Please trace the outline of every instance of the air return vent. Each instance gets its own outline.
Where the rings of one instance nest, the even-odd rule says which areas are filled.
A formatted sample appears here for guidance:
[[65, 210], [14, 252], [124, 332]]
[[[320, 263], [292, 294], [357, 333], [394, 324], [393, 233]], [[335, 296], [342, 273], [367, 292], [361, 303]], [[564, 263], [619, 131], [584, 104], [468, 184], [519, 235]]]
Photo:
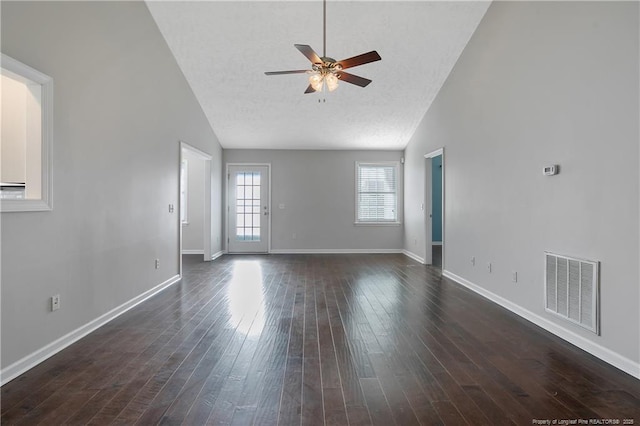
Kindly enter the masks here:
[[546, 310], [560, 316], [599, 335], [599, 266], [598, 262], [545, 252], [546, 261], [545, 296]]

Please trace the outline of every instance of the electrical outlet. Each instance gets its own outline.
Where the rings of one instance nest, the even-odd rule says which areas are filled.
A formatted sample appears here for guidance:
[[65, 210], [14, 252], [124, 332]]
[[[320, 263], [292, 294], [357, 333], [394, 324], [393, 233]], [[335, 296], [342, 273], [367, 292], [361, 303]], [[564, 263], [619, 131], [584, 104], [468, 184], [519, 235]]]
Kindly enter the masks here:
[[489, 261], [489, 263], [487, 263], [487, 269], [490, 274], [492, 271], [492, 265]]
[[172, 213], [174, 212], [174, 206], [173, 204], [169, 204], [168, 207], [169, 212]]
[[476, 261], [475, 256], [472, 256], [470, 260], [473, 267], [474, 266], [475, 266]]
[[155, 269], [159, 269], [160, 267], [160, 261], [159, 259], [155, 259]]
[[516, 271], [513, 271], [512, 274], [512, 281], [513, 283], [517, 283], [518, 281], [518, 275]]
[[59, 309], [60, 309], [60, 295], [53, 295], [51, 298], [51, 311], [55, 311]]

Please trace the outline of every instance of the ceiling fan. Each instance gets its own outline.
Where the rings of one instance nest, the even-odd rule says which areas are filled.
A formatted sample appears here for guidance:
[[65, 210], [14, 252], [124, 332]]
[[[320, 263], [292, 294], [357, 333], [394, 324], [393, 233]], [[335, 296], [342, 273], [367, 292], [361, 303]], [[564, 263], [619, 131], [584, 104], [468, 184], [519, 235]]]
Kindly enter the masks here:
[[323, 55], [321, 58], [309, 45], [297, 44], [293, 44], [301, 53], [311, 61], [312, 66], [312, 70], [300, 70], [278, 71], [265, 72], [266, 75], [303, 74], [309, 74], [309, 85], [304, 93], [313, 93], [318, 91], [322, 91], [324, 83], [329, 91], [333, 91], [337, 88], [339, 80], [344, 81], [361, 87], [365, 87], [373, 81], [356, 75], [345, 72], [343, 70], [376, 61], [381, 60], [380, 56], [376, 51], [372, 51], [346, 59], [337, 61], [334, 59], [326, 56], [326, 0], [323, 0]]

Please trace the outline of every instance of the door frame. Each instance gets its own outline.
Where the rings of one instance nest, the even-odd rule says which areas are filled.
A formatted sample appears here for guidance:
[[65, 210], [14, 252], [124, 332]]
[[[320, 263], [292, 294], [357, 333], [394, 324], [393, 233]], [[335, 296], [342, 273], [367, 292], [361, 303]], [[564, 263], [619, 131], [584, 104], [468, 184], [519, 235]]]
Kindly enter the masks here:
[[229, 228], [229, 215], [230, 211], [229, 196], [230, 166], [263, 167], [267, 167], [269, 188], [268, 191], [268, 212], [269, 210], [268, 222], [267, 254], [271, 252], [272, 218], [272, 190], [271, 167], [271, 163], [253, 163], [255, 162], [243, 163], [230, 162], [225, 164], [226, 183], [224, 187], [226, 208], [225, 213], [225, 231], [226, 236], [225, 243], [225, 253], [229, 253], [229, 241], [230, 237]]
[[425, 207], [424, 212], [425, 234], [425, 248], [425, 264], [433, 265], [432, 250], [433, 241], [432, 226], [432, 219], [429, 215], [432, 210], [432, 189], [433, 185], [432, 172], [432, 168], [427, 166], [427, 160], [431, 163], [433, 158], [439, 155], [442, 155], [441, 208], [442, 236], [442, 250], [441, 269], [445, 270], [445, 192], [445, 157], [444, 146], [424, 155], [425, 161], [425, 178], [424, 182], [425, 186]]
[[202, 151], [183, 141], [179, 141], [178, 182], [178, 212], [177, 219], [179, 232], [178, 236], [179, 242], [178, 246], [179, 254], [179, 273], [182, 277], [182, 239], [183, 235], [181, 219], [181, 197], [180, 190], [182, 182], [182, 174], [181, 172], [182, 162], [184, 158], [183, 153], [186, 150], [198, 156], [204, 163], [204, 194], [202, 194], [204, 199], [203, 232], [203, 251], [204, 261], [212, 261], [212, 215], [211, 196], [212, 184], [211, 180], [212, 160], [212, 156], [206, 152]]

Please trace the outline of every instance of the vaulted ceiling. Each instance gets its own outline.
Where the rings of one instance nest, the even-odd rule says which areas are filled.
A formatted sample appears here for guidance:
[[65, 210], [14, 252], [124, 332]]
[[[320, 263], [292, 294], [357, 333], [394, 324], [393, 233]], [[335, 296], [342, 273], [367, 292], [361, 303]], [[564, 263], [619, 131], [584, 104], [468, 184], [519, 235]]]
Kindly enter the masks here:
[[321, 55], [323, 42], [322, 1], [146, 1], [149, 9], [221, 143], [225, 149], [403, 149], [444, 82], [490, 4], [485, 1], [357, 1], [329, 0], [327, 4], [327, 56], [340, 60], [373, 50], [379, 53], [383, 60], [349, 69], [351, 73], [373, 80], [365, 89], [342, 81], [335, 92], [303, 94], [309, 83], [305, 74], [266, 76], [264, 71], [310, 69], [310, 62], [292, 45], [309, 44]]

